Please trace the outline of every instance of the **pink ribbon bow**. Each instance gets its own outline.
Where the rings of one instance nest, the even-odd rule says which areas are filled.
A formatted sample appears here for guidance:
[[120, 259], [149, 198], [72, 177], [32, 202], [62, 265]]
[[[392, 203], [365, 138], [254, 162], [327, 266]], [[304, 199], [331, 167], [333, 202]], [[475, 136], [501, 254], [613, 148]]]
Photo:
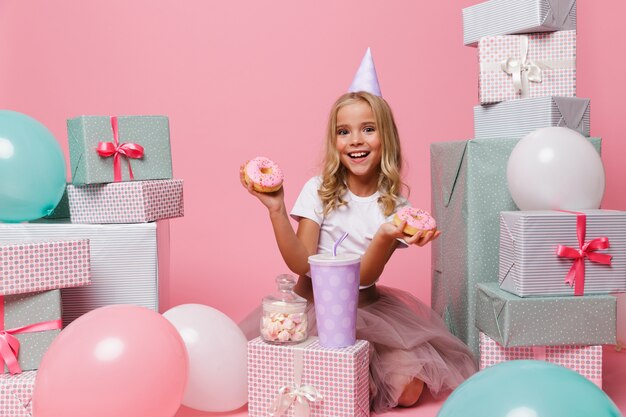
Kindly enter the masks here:
[[607, 265], [611, 265], [612, 256], [608, 254], [602, 254], [594, 251], [610, 248], [608, 237], [599, 237], [585, 243], [586, 223], [586, 215], [582, 213], [560, 210], [577, 215], [577, 234], [579, 245], [578, 249], [562, 245], [557, 246], [556, 255], [573, 259], [575, 259], [565, 279], [566, 283], [574, 287], [574, 295], [579, 296], [584, 294], [585, 272], [585, 257], [594, 262]]
[[11, 374], [21, 373], [22, 371], [18, 363], [20, 344], [19, 340], [15, 336], [15, 334], [31, 333], [43, 331], [61, 329], [62, 327], [62, 320], [54, 320], [32, 324], [11, 329], [4, 329], [4, 297], [0, 294], [0, 330], [0, 357], [7, 366]]
[[113, 134], [113, 142], [99, 142], [96, 150], [99, 155], [106, 158], [113, 156], [114, 180], [116, 182], [122, 181], [122, 177], [120, 156], [122, 155], [127, 158], [128, 168], [130, 180], [133, 180], [134, 178], [129, 158], [139, 159], [143, 157], [144, 153], [144, 149], [141, 145], [134, 143], [125, 143], [119, 144], [118, 121], [116, 116], [111, 117], [111, 122]]

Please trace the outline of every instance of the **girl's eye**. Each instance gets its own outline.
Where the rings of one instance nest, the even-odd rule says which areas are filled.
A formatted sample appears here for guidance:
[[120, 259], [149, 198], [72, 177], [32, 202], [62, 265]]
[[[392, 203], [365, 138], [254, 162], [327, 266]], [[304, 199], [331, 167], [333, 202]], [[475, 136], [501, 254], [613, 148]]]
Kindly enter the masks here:
[[340, 135], [347, 135], [349, 133], [347, 129], [338, 129], [337, 134]]
[[371, 126], [364, 128], [364, 132], [369, 133], [375, 132], [375, 128]]

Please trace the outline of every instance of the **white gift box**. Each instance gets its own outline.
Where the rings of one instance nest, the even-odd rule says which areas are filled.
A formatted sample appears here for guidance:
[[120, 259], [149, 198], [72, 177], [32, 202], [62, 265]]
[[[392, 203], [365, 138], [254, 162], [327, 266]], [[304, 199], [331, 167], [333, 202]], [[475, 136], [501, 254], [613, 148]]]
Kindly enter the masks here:
[[[519, 296], [603, 294], [626, 291], [626, 212], [611, 210], [581, 210], [577, 212], [555, 211], [505, 211], [500, 213], [500, 245], [499, 282], [502, 289]], [[584, 242], [579, 241], [578, 229], [584, 230]], [[597, 246], [605, 239], [609, 241], [601, 247]]]
[[[47, 240], [68, 240], [89, 239], [91, 263], [91, 285], [74, 288], [66, 288], [62, 290], [63, 324], [65, 326], [78, 317], [96, 308], [114, 304], [129, 304], [148, 308], [155, 311], [159, 310], [159, 281], [164, 285], [168, 283], [169, 257], [168, 224], [166, 220], [155, 223], [95, 225], [85, 224], [73, 224], [66, 221], [56, 221], [14, 224], [0, 223], [0, 244]], [[159, 265], [166, 265], [159, 270]], [[160, 241], [157, 250], [157, 239]]]
[[542, 97], [522, 99], [477, 106], [474, 107], [474, 138], [521, 138], [537, 129], [547, 127], [565, 127], [580, 132], [583, 136], [590, 137], [590, 100], [584, 98], [547, 96]]
[[576, 0], [489, 0], [463, 9], [463, 27], [464, 45], [475, 46], [480, 37], [513, 34], [576, 29]]

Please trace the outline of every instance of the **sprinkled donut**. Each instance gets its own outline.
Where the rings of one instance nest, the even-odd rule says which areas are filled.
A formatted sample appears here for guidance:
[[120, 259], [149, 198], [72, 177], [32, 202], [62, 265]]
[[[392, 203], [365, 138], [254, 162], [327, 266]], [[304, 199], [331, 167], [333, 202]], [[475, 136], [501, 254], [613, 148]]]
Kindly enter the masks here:
[[264, 157], [257, 157], [247, 162], [244, 171], [244, 178], [247, 184], [252, 183], [255, 190], [259, 192], [263, 192], [267, 193], [276, 191], [280, 189], [282, 185], [284, 177], [282, 171], [276, 163], [269, 159]]
[[436, 221], [429, 213], [421, 209], [405, 206], [396, 213], [393, 220], [394, 224], [399, 225], [404, 221], [406, 221], [406, 225], [402, 232], [408, 235], [414, 235], [419, 232], [431, 231], [436, 228]]

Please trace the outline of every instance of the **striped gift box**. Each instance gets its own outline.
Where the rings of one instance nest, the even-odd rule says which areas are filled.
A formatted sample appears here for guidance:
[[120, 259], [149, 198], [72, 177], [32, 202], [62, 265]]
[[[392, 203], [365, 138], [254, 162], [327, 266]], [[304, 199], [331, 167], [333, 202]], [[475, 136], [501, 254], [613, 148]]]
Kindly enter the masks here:
[[0, 417], [32, 417], [32, 398], [36, 375], [36, 371], [28, 371], [20, 374], [13, 375], [7, 374], [0, 374]]
[[464, 45], [475, 46], [481, 37], [512, 34], [576, 29], [576, 0], [490, 0], [470, 7], [464, 8], [462, 12], [463, 16], [463, 27]]
[[355, 345], [344, 348], [325, 348], [320, 345], [317, 337], [311, 337], [306, 341], [296, 345], [277, 345], [264, 342], [260, 337], [248, 342], [248, 416], [253, 417], [264, 417], [270, 415], [280, 415], [286, 417], [292, 417], [300, 415], [296, 410], [298, 401], [308, 402], [307, 398], [295, 398], [292, 403], [288, 403], [288, 408], [274, 414], [269, 414], [272, 405], [280, 402], [280, 394], [287, 396], [298, 388], [300, 392], [316, 392], [315, 400], [308, 403], [311, 417], [369, 417], [369, 343], [358, 339]]
[[497, 138], [501, 137], [520, 138], [537, 129], [551, 126], [565, 127], [575, 130], [587, 137], [590, 135], [590, 99], [571, 97], [537, 97], [484, 105], [474, 107], [474, 124], [475, 138]]
[[118, 223], [140, 223], [172, 218], [182, 217], [184, 213], [183, 196], [183, 179], [170, 180], [134, 181], [103, 184], [93, 184], [80, 186], [68, 185], [67, 190], [69, 199], [70, 217], [72, 223], [100, 224]]
[[[159, 306], [159, 278], [165, 283], [167, 279], [167, 269], [158, 269], [158, 264], [169, 256], [167, 242], [163, 241], [157, 254], [157, 223], [122, 224], [118, 225], [98, 225], [72, 224], [65, 221], [51, 221], [34, 223], [10, 224], [0, 223], [0, 244], [21, 241], [57, 240], [62, 239], [70, 240], [89, 239], [91, 266], [91, 286], [62, 289], [62, 305], [64, 326], [80, 316], [96, 308], [113, 304], [130, 304], [144, 307], [157, 311]], [[158, 227], [167, 229], [167, 221], [163, 221]]]
[[478, 45], [479, 67], [479, 100], [481, 104], [535, 97], [552, 96], [572, 97], [576, 95], [576, 30], [545, 33], [536, 33], [525, 35], [511, 35], [487, 37], [481, 38]]
[[[554, 295], [606, 294], [626, 291], [626, 212], [611, 210], [580, 210], [580, 215], [573, 212], [557, 211], [506, 211], [500, 213], [500, 246], [499, 281], [501, 288], [519, 296]], [[608, 265], [599, 259], [591, 261], [588, 256], [576, 259], [556, 252], [559, 247], [568, 248], [575, 254], [591, 241], [601, 238], [608, 238], [610, 247], [593, 251], [596, 257], [600, 254], [613, 256]], [[580, 226], [579, 216], [586, 218], [585, 241], [579, 243], [577, 230]], [[573, 266], [575, 262], [584, 262], [584, 274], [579, 272]], [[568, 275], [573, 279], [573, 286], [565, 282]], [[574, 275], [569, 275], [571, 269]]]
[[543, 360], [548, 362], [566, 367], [579, 373], [600, 387], [602, 387], [602, 346], [598, 345], [588, 346], [580, 346], [576, 345], [564, 346], [539, 346], [513, 347], [507, 348], [503, 347], [483, 333], [480, 333], [480, 368], [481, 370], [499, 363], [512, 360]]

